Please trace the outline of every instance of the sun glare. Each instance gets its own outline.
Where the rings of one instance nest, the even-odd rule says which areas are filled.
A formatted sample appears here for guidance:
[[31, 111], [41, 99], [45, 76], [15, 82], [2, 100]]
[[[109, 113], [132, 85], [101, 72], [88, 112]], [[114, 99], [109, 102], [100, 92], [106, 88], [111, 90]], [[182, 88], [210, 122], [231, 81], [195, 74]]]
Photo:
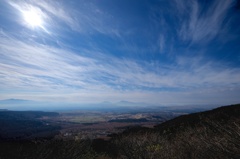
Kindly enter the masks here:
[[24, 17], [25, 22], [30, 26], [34, 28], [37, 27], [42, 27], [43, 21], [42, 17], [38, 10], [32, 9], [25, 11], [22, 12]]

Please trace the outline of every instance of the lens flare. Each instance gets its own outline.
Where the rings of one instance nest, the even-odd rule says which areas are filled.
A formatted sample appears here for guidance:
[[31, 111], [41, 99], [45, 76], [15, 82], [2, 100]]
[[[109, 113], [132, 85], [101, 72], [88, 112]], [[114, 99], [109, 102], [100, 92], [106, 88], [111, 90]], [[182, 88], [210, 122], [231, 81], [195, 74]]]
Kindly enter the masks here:
[[43, 23], [43, 19], [40, 12], [37, 10], [32, 8], [32, 9], [27, 10], [22, 12], [23, 14], [24, 19], [26, 23], [30, 26], [34, 28], [38, 27], [42, 27]]

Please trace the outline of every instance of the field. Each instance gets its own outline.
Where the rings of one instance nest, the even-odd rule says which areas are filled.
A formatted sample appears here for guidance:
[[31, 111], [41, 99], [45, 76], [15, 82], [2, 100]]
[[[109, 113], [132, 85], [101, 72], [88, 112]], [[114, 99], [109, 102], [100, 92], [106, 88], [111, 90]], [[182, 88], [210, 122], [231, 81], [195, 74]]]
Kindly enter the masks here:
[[46, 120], [52, 123], [56, 123], [61, 125], [60, 133], [56, 138], [71, 139], [77, 140], [89, 138], [91, 139], [96, 138], [103, 138], [108, 139], [112, 134], [116, 134], [121, 132], [129, 128], [134, 127], [147, 127], [151, 128], [158, 124], [175, 117], [187, 113], [182, 113], [166, 112], [162, 111], [155, 113], [156, 112], [142, 113], [137, 112], [127, 113], [105, 112], [97, 111], [76, 111], [72, 112], [60, 112], [59, 115], [53, 118], [43, 118], [43, 120]]
[[120, 109], [118, 108], [110, 110], [109, 111], [96, 109], [94, 110], [69, 110], [57, 112], [26, 111], [12, 111], [4, 110], [0, 111], [1, 114], [0, 119], [1, 129], [0, 138], [6, 140], [13, 139], [15, 140], [45, 138], [52, 138], [68, 140], [94, 139], [99, 138], [108, 139], [112, 136], [116, 134], [120, 133], [133, 127], [142, 127], [153, 128], [154, 126], [163, 122], [181, 115], [188, 114], [189, 112], [200, 111], [196, 108], [170, 108], [158, 107], [153, 109], [139, 108], [138, 109], [128, 108], [125, 107]]

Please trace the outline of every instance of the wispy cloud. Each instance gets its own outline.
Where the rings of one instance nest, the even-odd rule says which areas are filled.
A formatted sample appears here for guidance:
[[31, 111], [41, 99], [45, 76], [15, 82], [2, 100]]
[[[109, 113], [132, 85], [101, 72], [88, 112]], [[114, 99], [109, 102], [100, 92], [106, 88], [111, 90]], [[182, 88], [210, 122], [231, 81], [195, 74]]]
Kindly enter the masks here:
[[165, 40], [163, 35], [160, 35], [159, 38], [159, 47], [160, 53], [163, 53], [164, 51], [165, 44]]
[[[77, 1], [78, 4], [72, 3], [68, 3], [67, 5], [61, 1], [48, 1], [22, 0], [20, 1], [8, 1], [9, 4], [21, 12], [28, 8], [34, 8], [39, 11], [44, 18], [45, 22], [46, 30], [50, 30], [52, 31], [57, 28], [61, 30], [69, 30], [64, 28], [64, 25], [68, 27], [72, 30], [84, 34], [93, 34], [98, 33], [111, 35], [115, 36], [119, 36], [119, 34], [116, 23], [113, 23], [113, 19], [111, 15], [104, 11], [103, 11], [93, 3], [85, 1]], [[77, 9], [75, 5], [78, 5]]]
[[[21, 90], [26, 92], [36, 90], [43, 92], [51, 92], [59, 95], [69, 93], [75, 94], [74, 96], [86, 94], [90, 96], [96, 95], [96, 98], [100, 96], [104, 98], [108, 95], [119, 99], [123, 97], [124, 92], [128, 94], [139, 92], [137, 96], [139, 97], [154, 92], [158, 94], [162, 92], [171, 94], [172, 90], [179, 92], [191, 92], [200, 88], [211, 89], [235, 89], [239, 88], [238, 79], [240, 79], [240, 69], [218, 65], [217, 63], [203, 63], [198, 59], [190, 64], [188, 63], [194, 59], [185, 58], [179, 59], [175, 66], [171, 65], [153, 64], [145, 62], [117, 58], [109, 55], [107, 56], [102, 53], [96, 52], [91, 53], [96, 55], [94, 58], [86, 57], [80, 55], [67, 49], [61, 49], [45, 45], [41, 45], [37, 43], [27, 43], [10, 36], [0, 35], [0, 46], [1, 50], [0, 55], [1, 58], [0, 63], [0, 87], [9, 91], [14, 91]], [[111, 96], [108, 92], [111, 92]]]
[[183, 21], [180, 29], [179, 32], [180, 37], [184, 40], [192, 41], [192, 42], [196, 43], [200, 42], [205, 43], [203, 42], [208, 42], [218, 36], [218, 34], [222, 32], [226, 26], [229, 19], [227, 19], [226, 20], [229, 9], [233, 6], [234, 2], [235, 1], [228, 0], [230, 1], [220, 0], [212, 1], [204, 2], [206, 3], [200, 5], [201, 2], [195, 1], [196, 0], [192, 0], [188, 2], [190, 3], [186, 3], [182, 1], [175, 1], [179, 11], [181, 17], [186, 16], [187, 19]]

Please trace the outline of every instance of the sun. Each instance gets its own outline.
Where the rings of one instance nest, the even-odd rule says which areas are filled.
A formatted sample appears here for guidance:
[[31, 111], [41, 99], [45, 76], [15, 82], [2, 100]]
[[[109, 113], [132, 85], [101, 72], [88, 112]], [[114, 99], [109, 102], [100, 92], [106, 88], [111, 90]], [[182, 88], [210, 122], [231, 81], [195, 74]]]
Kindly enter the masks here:
[[22, 11], [23, 16], [25, 21], [27, 24], [28, 25], [33, 28], [40, 27], [42, 27], [43, 23], [43, 18], [40, 11], [36, 10], [38, 9], [31, 8], [31, 9], [24, 11]]

